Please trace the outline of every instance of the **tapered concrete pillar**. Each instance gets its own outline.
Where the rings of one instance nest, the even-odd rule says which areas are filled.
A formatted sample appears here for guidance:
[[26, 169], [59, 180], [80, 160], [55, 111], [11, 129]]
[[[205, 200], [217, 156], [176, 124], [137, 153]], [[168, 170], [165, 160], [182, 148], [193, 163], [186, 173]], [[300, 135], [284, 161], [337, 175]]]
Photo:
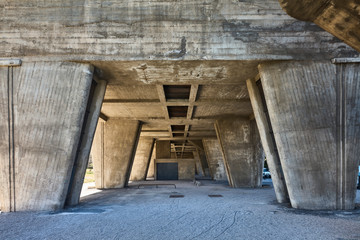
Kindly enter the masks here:
[[259, 68], [267, 105], [283, 169], [291, 203], [294, 208], [309, 209], [353, 209], [356, 191], [356, 181], [357, 169], [360, 153], [360, 91], [360, 64], [345, 64], [335, 65], [328, 62], [282, 62], [276, 63], [261, 64]]
[[256, 136], [258, 133], [254, 122], [252, 125], [249, 119], [238, 117], [229, 117], [227, 118], [216, 120], [215, 126], [217, 134], [223, 154], [224, 163], [228, 173], [229, 183], [231, 186], [236, 188], [241, 187], [261, 187], [262, 183], [262, 176], [263, 160], [258, 152], [258, 142], [261, 140]]
[[99, 122], [96, 132], [92, 150], [92, 154], [94, 167], [95, 182], [96, 188], [102, 189], [113, 188], [121, 188], [126, 187], [129, 180], [131, 170], [141, 130], [141, 123], [137, 121], [118, 119], [110, 119], [105, 122]]
[[155, 165], [155, 159], [156, 153], [155, 148], [156, 150], [156, 142], [155, 142], [153, 151], [152, 152], [151, 158], [148, 170], [146, 177], [147, 178], [155, 179], [153, 178], [155, 178], [154, 173], [155, 167], [154, 163]]
[[37, 62], [33, 63], [25, 63], [19, 68], [0, 68], [0, 133], [0, 182], [0, 194], [1, 212], [17, 211], [55, 210], [63, 208], [68, 189], [83, 124], [83, 120], [92, 81], [92, 67], [88, 64], [48, 62]]
[[146, 176], [150, 163], [153, 150], [154, 147], [155, 139], [147, 137], [140, 137], [139, 143], [137, 147], [136, 153], [133, 166], [132, 167], [130, 178], [130, 181], [142, 181], [146, 180]]
[[202, 167], [202, 166], [199, 153], [198, 151], [193, 151], [194, 159], [195, 163], [195, 167], [196, 173], [200, 176], [205, 176], [205, 173]]
[[66, 205], [78, 205], [86, 171], [88, 164], [90, 152], [93, 140], [99, 117], [103, 100], [105, 94], [107, 82], [103, 80], [98, 80], [97, 82], [93, 81], [93, 84], [90, 93], [87, 109], [87, 113], [84, 118], [84, 125], [81, 136], [77, 153], [72, 173], [71, 181], [66, 201]]
[[216, 139], [212, 139], [208, 138], [210, 139], [204, 139], [202, 140], [207, 159], [209, 163], [210, 172], [212, 173], [212, 176], [214, 180], [228, 180], [225, 168], [223, 159], [220, 145], [218, 140]]
[[260, 134], [262, 145], [264, 149], [272, 180], [278, 203], [284, 203], [289, 201], [285, 180], [282, 169], [279, 156], [277, 150], [275, 141], [273, 137], [271, 124], [268, 118], [267, 113], [267, 108], [265, 104], [264, 100], [258, 87], [254, 79], [250, 79], [246, 81], [249, 94], [257, 125]]
[[190, 141], [196, 148], [198, 159], [201, 166], [201, 171], [202, 169], [203, 176], [208, 177], [212, 177], [212, 175], [210, 171], [209, 165], [207, 157], [205, 153], [203, 144], [201, 140], [193, 140], [191, 141]]

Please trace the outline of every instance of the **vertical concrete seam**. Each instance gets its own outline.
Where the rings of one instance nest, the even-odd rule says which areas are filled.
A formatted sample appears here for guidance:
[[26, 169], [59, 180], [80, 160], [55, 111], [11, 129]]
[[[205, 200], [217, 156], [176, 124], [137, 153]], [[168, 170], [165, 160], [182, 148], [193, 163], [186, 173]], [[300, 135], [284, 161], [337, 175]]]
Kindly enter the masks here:
[[16, 179], [15, 172], [15, 131], [14, 127], [15, 122], [14, 117], [14, 86], [13, 81], [14, 77], [13, 72], [13, 66], [9, 66], [7, 72], [8, 96], [8, 131], [9, 139], [8, 137], [9, 145], [9, 211], [16, 211], [16, 187], [15, 183]]
[[346, 131], [346, 105], [345, 107], [346, 101], [346, 83], [344, 83], [343, 68], [343, 64], [341, 64], [336, 67], [336, 81], [337, 95], [336, 100], [337, 98], [336, 109], [336, 134], [337, 142], [336, 140], [337, 147], [337, 151], [336, 176], [337, 180], [336, 205], [336, 209], [344, 209], [345, 205], [345, 198], [346, 172], [346, 157], [345, 153], [346, 141], [345, 137]]

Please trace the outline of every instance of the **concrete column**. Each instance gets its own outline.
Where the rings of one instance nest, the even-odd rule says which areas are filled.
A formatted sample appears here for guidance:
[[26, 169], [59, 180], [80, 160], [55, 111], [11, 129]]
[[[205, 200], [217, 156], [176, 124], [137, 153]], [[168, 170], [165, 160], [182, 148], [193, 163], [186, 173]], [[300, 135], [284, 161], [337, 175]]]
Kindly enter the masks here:
[[201, 168], [203, 172], [203, 176], [208, 177], [212, 177], [211, 170], [209, 169], [209, 165], [208, 160], [205, 153], [203, 144], [201, 140], [191, 140], [193, 141], [189, 141], [196, 147], [197, 151], [197, 154], [199, 159], [200, 165], [201, 163]]
[[92, 90], [90, 93], [87, 110], [89, 114], [85, 114], [84, 124], [82, 134], [80, 140], [79, 147], [75, 161], [72, 174], [71, 183], [68, 191], [68, 195], [66, 201], [66, 205], [78, 205], [86, 171], [88, 164], [90, 152], [93, 140], [99, 117], [106, 88], [107, 83], [103, 79], [93, 83]]
[[171, 145], [170, 141], [156, 141], [156, 159], [170, 159], [171, 157]]
[[262, 173], [263, 159], [257, 158], [255, 145], [257, 144], [255, 136], [257, 134], [256, 128], [251, 126], [251, 123], [249, 119], [238, 117], [229, 117], [227, 118], [216, 120], [215, 126], [217, 134], [223, 154], [224, 163], [228, 173], [229, 182], [230, 186], [237, 188], [240, 187], [261, 187], [262, 183]]
[[269, 110], [270, 116], [291, 203], [294, 208], [309, 209], [353, 209], [356, 192], [356, 181], [357, 169], [360, 153], [360, 95], [360, 64], [345, 64], [335, 65], [328, 62], [282, 62], [276, 63], [261, 64], [259, 68], [267, 105]]
[[57, 210], [64, 206], [82, 128], [84, 115], [88, 100], [92, 78], [93, 68], [87, 64], [51, 62], [34, 62], [25, 63], [20, 67], [12, 69], [0, 68], [0, 133], [0, 192], [0, 199], [2, 212], [17, 211]]
[[139, 143], [137, 148], [135, 157], [134, 162], [131, 173], [130, 178], [131, 181], [145, 181], [146, 179], [146, 174], [147, 174], [150, 163], [154, 145], [155, 141], [155, 139], [147, 137], [140, 137]]
[[202, 139], [207, 160], [208, 159], [210, 171], [214, 180], [228, 180], [225, 168], [223, 159], [220, 145], [218, 140], [216, 139], [212, 139], [208, 138], [210, 139]]
[[155, 178], [154, 173], [155, 167], [154, 163], [155, 165], [155, 157], [156, 153], [155, 152], [156, 146], [156, 142], [155, 142], [153, 151], [152, 152], [151, 158], [148, 170], [146, 177], [147, 178], [153, 178], [153, 179]]
[[258, 87], [256, 84], [255, 79], [250, 79], [246, 81], [249, 94], [257, 125], [260, 134], [262, 145], [264, 149], [267, 161], [271, 175], [276, 196], [279, 203], [284, 203], [289, 201], [288, 194], [279, 156], [277, 151], [276, 144], [271, 134], [272, 130], [271, 124], [266, 114], [267, 108], [264, 102]]
[[141, 123], [137, 121], [118, 119], [110, 119], [108, 121], [99, 123], [96, 132], [92, 152], [96, 188], [104, 189], [111, 188], [121, 188], [126, 187], [129, 179], [141, 130]]
[[197, 152], [199, 151], [193, 151], [194, 159], [195, 163], [195, 167], [196, 171], [199, 176], [205, 176], [204, 170], [203, 170], [201, 162], [199, 153]]

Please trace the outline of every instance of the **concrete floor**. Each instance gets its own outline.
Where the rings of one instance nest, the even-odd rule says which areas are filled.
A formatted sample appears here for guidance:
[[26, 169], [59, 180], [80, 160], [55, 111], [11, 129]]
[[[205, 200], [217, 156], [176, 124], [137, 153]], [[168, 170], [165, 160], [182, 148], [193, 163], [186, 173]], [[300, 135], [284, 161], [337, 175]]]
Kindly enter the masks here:
[[[360, 239], [360, 205], [355, 211], [319, 211], [315, 212], [295, 210], [276, 203], [273, 189], [269, 186], [258, 189], [231, 189], [220, 182], [202, 181], [202, 185], [198, 187], [191, 182], [181, 181], [174, 181], [177, 187], [169, 186], [137, 188], [138, 183], [133, 182], [129, 189], [107, 190], [83, 197], [81, 206], [56, 213], [9, 213], [0, 215], [0, 239], [155, 239]], [[169, 198], [170, 195], [184, 195], [184, 198]], [[209, 194], [223, 195], [223, 197], [209, 198]], [[356, 202], [360, 202], [359, 190]]]

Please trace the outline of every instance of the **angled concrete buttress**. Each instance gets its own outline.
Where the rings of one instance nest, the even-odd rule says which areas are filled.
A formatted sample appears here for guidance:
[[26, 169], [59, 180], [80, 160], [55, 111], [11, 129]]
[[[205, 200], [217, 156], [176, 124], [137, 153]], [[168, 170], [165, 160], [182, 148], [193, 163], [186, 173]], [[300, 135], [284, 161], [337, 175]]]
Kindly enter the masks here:
[[134, 160], [142, 125], [140, 121], [119, 119], [110, 119], [105, 122], [101, 121], [98, 125], [96, 131], [93, 146], [91, 151], [93, 162], [96, 188], [102, 189], [113, 188], [122, 188], [126, 187], [129, 180], [132, 165]]
[[78, 146], [93, 75], [93, 67], [87, 64], [56, 62], [28, 62], [17, 68], [0, 68], [0, 131], [4, 134], [0, 134], [0, 193], [1, 211], [7, 212], [11, 211], [42, 210], [54, 210], [61, 209], [64, 205]]
[[195, 163], [196, 174], [198, 174], [200, 176], [205, 176], [204, 171], [202, 167], [202, 166], [199, 154], [197, 150], [193, 151], [193, 152]]
[[86, 171], [88, 164], [90, 152], [99, 117], [103, 100], [105, 94], [107, 82], [103, 80], [93, 81], [92, 91], [91, 89], [87, 110], [87, 112], [85, 115], [83, 128], [76, 157], [72, 174], [71, 183], [69, 188], [67, 197], [66, 201], [66, 205], [75, 205], [79, 203], [82, 188]]
[[211, 171], [210, 171], [207, 157], [205, 153], [203, 144], [201, 140], [191, 140], [190, 143], [192, 143], [196, 148], [196, 152], [194, 156], [196, 156], [196, 162], [200, 163], [200, 167], [201, 167], [200, 171], [202, 171], [204, 177], [212, 177]]
[[270, 122], [267, 117], [266, 112], [267, 109], [258, 87], [254, 79], [248, 79], [247, 82], [247, 86], [254, 114], [264, 150], [271, 175], [272, 180], [278, 203], [284, 203], [289, 201], [288, 194], [279, 156], [276, 148], [276, 144], [271, 133], [272, 129], [271, 128]]
[[353, 209], [356, 192], [356, 181], [360, 152], [360, 89], [360, 64], [343, 64], [335, 65], [327, 61], [325, 62], [296, 62], [264, 63], [259, 66], [261, 79], [276, 141], [291, 203], [294, 208], [307, 209]]
[[136, 152], [136, 153], [130, 176], [130, 181], [142, 181], [146, 180], [146, 177], [149, 167], [153, 151], [155, 140], [154, 138], [144, 137], [140, 137]]
[[257, 130], [255, 122], [246, 118], [238, 117], [230, 117], [216, 120], [215, 127], [222, 151], [225, 165], [227, 169], [229, 182], [230, 186], [237, 188], [240, 187], [262, 187], [263, 154], [256, 152], [258, 151], [262, 151], [258, 146], [260, 142], [259, 134]]
[[220, 145], [218, 140], [216, 139], [206, 138], [208, 139], [203, 139], [203, 144], [206, 155], [207, 160], [208, 159], [210, 171], [214, 180], [228, 180], [227, 175], [225, 168], [222, 154]]

